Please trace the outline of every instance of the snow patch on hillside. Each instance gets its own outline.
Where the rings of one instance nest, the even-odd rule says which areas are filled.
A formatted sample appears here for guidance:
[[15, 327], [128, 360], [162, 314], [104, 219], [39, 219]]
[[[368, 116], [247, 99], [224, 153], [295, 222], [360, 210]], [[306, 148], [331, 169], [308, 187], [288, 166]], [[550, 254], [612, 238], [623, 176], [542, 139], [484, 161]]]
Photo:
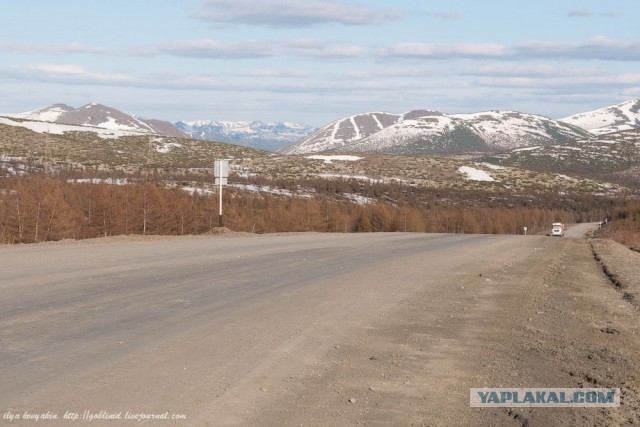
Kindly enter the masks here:
[[67, 112], [72, 110], [72, 107], [67, 106], [63, 104], [57, 104], [52, 106], [26, 112], [13, 114], [6, 114], [7, 117], [18, 118], [36, 121], [54, 122], [63, 114]]
[[577, 114], [559, 120], [590, 131], [596, 135], [601, 135], [633, 129], [640, 128], [640, 100], [630, 100], [617, 105], [608, 106], [588, 112]]
[[325, 164], [330, 164], [334, 161], [357, 161], [362, 159], [363, 157], [356, 156], [350, 155], [313, 155], [305, 157], [308, 159], [323, 160]]
[[516, 149], [512, 150], [512, 152], [516, 152], [531, 151], [537, 150], [542, 148], [542, 146], [536, 146], [532, 147], [528, 147]]
[[485, 162], [480, 163], [478, 164], [492, 170], [504, 170], [505, 168], [505, 167]]
[[168, 153], [174, 148], [179, 148], [183, 147], [183, 145], [178, 143], [172, 142], [167, 142], [160, 138], [154, 138], [153, 142], [157, 145], [155, 145], [155, 149], [158, 153], [162, 153], [164, 154]]
[[343, 196], [348, 199], [358, 204], [363, 205], [368, 205], [373, 203], [377, 200], [359, 194], [347, 193], [342, 193]]
[[466, 175], [468, 180], [477, 181], [492, 182], [496, 180], [489, 174], [485, 171], [470, 167], [466, 166], [461, 166], [458, 171]]
[[116, 139], [123, 136], [141, 135], [145, 135], [148, 133], [100, 128], [95, 127], [74, 125], [67, 125], [54, 123], [34, 121], [18, 121], [3, 117], [0, 117], [0, 123], [5, 125], [25, 128], [38, 133], [45, 134], [47, 133], [52, 134], [61, 135], [67, 132], [93, 132], [103, 139]]

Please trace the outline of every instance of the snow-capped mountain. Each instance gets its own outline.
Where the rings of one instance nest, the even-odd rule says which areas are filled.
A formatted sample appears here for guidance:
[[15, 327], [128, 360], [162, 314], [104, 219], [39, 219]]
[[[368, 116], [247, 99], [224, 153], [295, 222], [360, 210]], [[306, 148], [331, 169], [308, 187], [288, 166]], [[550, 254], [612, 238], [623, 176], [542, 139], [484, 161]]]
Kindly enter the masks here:
[[412, 154], [456, 154], [497, 151], [535, 145], [549, 145], [560, 144], [572, 139], [588, 137], [589, 133], [581, 128], [540, 116], [512, 111], [497, 111], [452, 115], [426, 110], [415, 110], [401, 115], [386, 113], [369, 113], [352, 116], [333, 122], [304, 139], [281, 150], [284, 154], [303, 154], [329, 150], [340, 151], [358, 151]]
[[110, 107], [95, 103], [91, 103], [76, 109], [64, 104], [56, 104], [36, 110], [17, 114], [5, 114], [6, 117], [68, 125], [83, 126], [89, 129], [94, 128], [107, 129], [117, 131], [122, 131], [180, 137], [187, 137], [184, 133], [168, 122], [157, 120], [146, 120], [137, 118]]
[[28, 120], [48, 122], [55, 122], [62, 114], [73, 111], [75, 109], [65, 104], [55, 104], [40, 109], [21, 113], [11, 114], [3, 114], [4, 116], [23, 119]]
[[577, 126], [590, 131], [595, 134], [599, 135], [640, 128], [640, 100], [631, 100], [620, 104], [601, 108], [588, 112], [578, 114], [565, 118], [559, 120]]
[[293, 123], [266, 123], [259, 121], [242, 121], [238, 122], [226, 121], [184, 121], [174, 123], [175, 127], [181, 130], [194, 139], [231, 143], [271, 151], [275, 151], [307, 136], [317, 129], [312, 127]]

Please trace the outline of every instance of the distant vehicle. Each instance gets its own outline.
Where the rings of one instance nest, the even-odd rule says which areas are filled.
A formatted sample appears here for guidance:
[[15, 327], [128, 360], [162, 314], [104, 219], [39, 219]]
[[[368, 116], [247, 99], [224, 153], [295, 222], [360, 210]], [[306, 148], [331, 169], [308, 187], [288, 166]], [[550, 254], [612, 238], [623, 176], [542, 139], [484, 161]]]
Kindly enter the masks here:
[[564, 235], [565, 227], [563, 223], [553, 223], [552, 226], [552, 230], [551, 234], [552, 236], [556, 236], [563, 237]]

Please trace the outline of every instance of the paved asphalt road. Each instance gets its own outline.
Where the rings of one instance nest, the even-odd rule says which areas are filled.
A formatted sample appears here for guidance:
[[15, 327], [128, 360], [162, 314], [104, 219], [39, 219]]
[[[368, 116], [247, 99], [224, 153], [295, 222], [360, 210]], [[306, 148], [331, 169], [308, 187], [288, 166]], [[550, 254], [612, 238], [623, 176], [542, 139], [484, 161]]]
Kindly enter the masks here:
[[[170, 419], [148, 424], [197, 425], [244, 424], [262, 410], [261, 401], [280, 406], [287, 395], [280, 384], [320, 363], [329, 354], [375, 324], [384, 324], [387, 314], [399, 310], [420, 293], [433, 292], [432, 302], [446, 295], [448, 303], [434, 303], [433, 312], [451, 309], [457, 298], [453, 288], [464, 274], [474, 276], [489, 264], [507, 265], [511, 260], [561, 243], [549, 237], [401, 234], [313, 234], [247, 237], [121, 238], [0, 248], [0, 418], [0, 424], [26, 425], [27, 421], [9, 420], [15, 414], [58, 416], [47, 425], [71, 425], [73, 417], [136, 414], [166, 416]], [[127, 424], [121, 419], [113, 425]]]

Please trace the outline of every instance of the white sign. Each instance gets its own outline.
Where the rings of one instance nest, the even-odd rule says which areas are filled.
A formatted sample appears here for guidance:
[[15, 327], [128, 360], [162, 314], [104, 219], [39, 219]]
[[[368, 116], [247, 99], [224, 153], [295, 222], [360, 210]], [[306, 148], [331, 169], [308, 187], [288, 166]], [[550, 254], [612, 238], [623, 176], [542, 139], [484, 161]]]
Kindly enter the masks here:
[[228, 183], [229, 168], [229, 164], [228, 160], [216, 160], [214, 163], [214, 169], [215, 185], [227, 185]]

